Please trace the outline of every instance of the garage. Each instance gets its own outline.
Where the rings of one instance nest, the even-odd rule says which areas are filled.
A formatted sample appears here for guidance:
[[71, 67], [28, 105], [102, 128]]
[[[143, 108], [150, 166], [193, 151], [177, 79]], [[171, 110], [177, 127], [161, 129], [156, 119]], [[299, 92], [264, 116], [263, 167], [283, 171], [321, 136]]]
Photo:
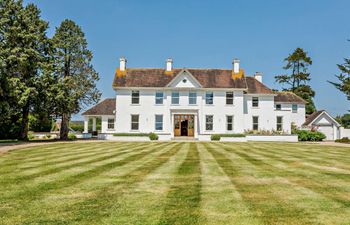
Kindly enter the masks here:
[[324, 110], [320, 111], [318, 111], [308, 116], [303, 126], [304, 127], [310, 130], [316, 130], [326, 135], [326, 140], [331, 141], [338, 139], [339, 137], [340, 124], [328, 113]]

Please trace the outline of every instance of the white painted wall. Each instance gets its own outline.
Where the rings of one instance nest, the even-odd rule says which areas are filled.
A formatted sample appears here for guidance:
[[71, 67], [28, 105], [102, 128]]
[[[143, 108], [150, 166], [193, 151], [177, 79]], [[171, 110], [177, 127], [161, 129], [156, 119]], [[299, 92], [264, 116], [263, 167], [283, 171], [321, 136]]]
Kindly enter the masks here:
[[346, 137], [350, 138], [350, 129], [346, 129], [342, 127], [340, 129], [340, 136], [339, 134], [340, 138], [342, 138]]
[[[280, 111], [276, 111], [274, 105], [274, 95], [245, 95], [242, 90], [234, 90], [234, 105], [226, 105], [226, 91], [232, 91], [232, 89], [223, 89], [207, 90], [195, 87], [188, 86], [189, 84], [196, 85], [189, 79], [187, 84], [175, 83], [176, 89], [180, 94], [180, 100], [178, 105], [171, 105], [171, 96], [172, 90], [168, 88], [150, 89], [133, 89], [140, 91], [140, 104], [136, 105], [131, 105], [131, 93], [132, 89], [116, 89], [116, 101], [115, 130], [111, 131], [107, 131], [107, 117], [102, 118], [102, 132], [111, 133], [128, 133], [137, 132], [146, 133], [153, 132], [167, 136], [168, 135], [173, 135], [173, 121], [172, 114], [176, 113], [189, 113], [197, 115], [196, 126], [195, 132], [198, 138], [201, 135], [209, 135], [215, 133], [242, 133], [246, 130], [252, 130], [252, 116], [259, 116], [259, 128], [265, 130], [276, 130], [276, 116], [283, 116], [283, 131], [290, 133], [291, 122], [295, 121], [297, 125], [304, 123], [305, 111], [305, 107], [301, 104], [298, 109], [298, 113], [291, 113], [291, 106], [286, 106], [286, 110]], [[205, 131], [205, 115], [214, 115], [214, 127], [213, 131]], [[139, 130], [135, 131], [131, 130], [131, 114], [139, 114]], [[155, 114], [163, 115], [163, 131], [155, 131]], [[234, 129], [232, 132], [226, 130], [226, 115], [234, 115]], [[206, 91], [214, 91], [214, 105], [205, 105], [205, 95]], [[188, 98], [189, 91], [197, 91], [197, 105], [189, 105]], [[162, 105], [155, 105], [155, 95], [156, 91], [164, 91], [164, 99]], [[259, 96], [259, 108], [252, 108], [252, 96]]]

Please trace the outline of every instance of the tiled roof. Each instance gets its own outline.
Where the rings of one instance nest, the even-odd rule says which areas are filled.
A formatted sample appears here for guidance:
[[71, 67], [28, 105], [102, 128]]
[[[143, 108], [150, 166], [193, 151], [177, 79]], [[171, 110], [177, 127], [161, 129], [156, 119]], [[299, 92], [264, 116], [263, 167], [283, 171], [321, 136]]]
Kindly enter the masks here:
[[116, 108], [116, 99], [114, 98], [107, 98], [100, 102], [96, 105], [81, 114], [84, 115], [114, 115], [114, 112]]
[[[232, 70], [224, 69], [186, 69], [196, 78], [203, 88], [226, 88], [247, 89], [247, 92], [253, 94], [253, 93], [266, 94], [273, 94], [272, 90], [267, 87], [252, 77], [247, 77], [232, 79]], [[134, 68], [128, 68], [125, 75], [120, 75], [122, 76], [116, 74], [113, 83], [113, 87], [166, 87], [166, 85], [170, 83], [172, 79], [176, 77], [178, 73], [184, 69], [174, 69], [172, 74], [167, 73], [164, 69], [156, 69]]]
[[326, 111], [324, 110], [320, 110], [322, 111], [317, 111], [312, 114], [308, 116], [307, 117], [303, 125], [303, 126], [307, 126], [311, 124], [318, 116], [324, 112]]
[[306, 104], [306, 101], [300, 97], [295, 94], [291, 92], [279, 92], [275, 93], [278, 94], [274, 97], [274, 101], [276, 102], [289, 103], [297, 103]]

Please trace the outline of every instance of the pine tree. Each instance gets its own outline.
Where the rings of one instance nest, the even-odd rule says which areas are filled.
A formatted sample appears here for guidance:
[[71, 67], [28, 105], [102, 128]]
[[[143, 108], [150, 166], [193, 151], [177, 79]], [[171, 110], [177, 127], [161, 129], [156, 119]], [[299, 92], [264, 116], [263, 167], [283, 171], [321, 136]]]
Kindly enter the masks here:
[[274, 76], [277, 83], [284, 84], [288, 86], [283, 91], [290, 91], [294, 93], [302, 98], [307, 101], [306, 108], [306, 113], [310, 114], [317, 110], [316, 109], [313, 100], [315, 93], [312, 89], [308, 84], [311, 79], [308, 71], [308, 67], [312, 64], [312, 60], [302, 48], [296, 48], [294, 52], [291, 54], [284, 60], [287, 64], [282, 68], [286, 70], [291, 71], [291, 74], [286, 74]]
[[53, 38], [53, 43], [55, 51], [55, 66], [56, 88], [57, 93], [55, 97], [55, 113], [61, 116], [61, 121], [60, 137], [63, 141], [68, 139], [69, 126], [69, 122], [72, 114], [79, 112], [83, 106], [97, 102], [102, 94], [96, 89], [96, 83], [99, 79], [98, 73], [94, 69], [91, 63], [93, 56], [91, 51], [87, 49], [87, 42], [81, 28], [71, 20], [64, 20], [58, 28], [56, 28], [56, 32]]
[[[27, 140], [29, 115], [38, 94], [36, 86], [39, 78], [42, 74], [42, 69], [47, 62], [49, 57], [48, 53], [49, 45], [49, 40], [45, 34], [49, 24], [40, 18], [40, 10], [33, 4], [29, 4], [24, 8], [22, 0], [1, 0], [0, 3], [0, 57], [1, 89], [0, 87], [2, 109], [5, 111], [5, 116], [10, 114], [15, 115], [20, 114], [21, 123], [18, 138], [22, 140]], [[7, 101], [9, 104], [3, 103]]]
[[339, 83], [329, 81], [329, 83], [333, 84], [335, 87], [346, 95], [348, 100], [350, 100], [350, 59], [346, 59], [345, 57], [344, 61], [346, 61], [342, 64], [339, 64], [337, 65], [340, 71], [341, 71], [339, 75], [336, 75], [336, 77], [339, 81]]

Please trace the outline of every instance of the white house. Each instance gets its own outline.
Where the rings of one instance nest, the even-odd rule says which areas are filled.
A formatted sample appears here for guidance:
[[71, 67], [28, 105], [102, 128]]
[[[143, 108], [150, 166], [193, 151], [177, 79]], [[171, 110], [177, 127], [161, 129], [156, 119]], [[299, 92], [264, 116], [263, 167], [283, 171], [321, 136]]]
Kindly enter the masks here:
[[[88, 118], [102, 117], [101, 133], [105, 135], [116, 133], [146, 133], [153, 132], [158, 134], [161, 140], [167, 140], [178, 137], [191, 137], [205, 140], [210, 134], [241, 133], [251, 130], [272, 130], [290, 133], [292, 122], [300, 128], [305, 121], [305, 101], [293, 93], [285, 92], [276, 93], [262, 83], [262, 73], [257, 73], [253, 76], [246, 76], [237, 59], [233, 60], [232, 69], [205, 69], [173, 68], [173, 63], [171, 59], [167, 60], [165, 68], [126, 68], [126, 58], [120, 58], [120, 66], [116, 71], [112, 87], [115, 91], [115, 98], [106, 99], [83, 113], [85, 120], [84, 133], [88, 132]], [[92, 128], [96, 131], [96, 121]]]

